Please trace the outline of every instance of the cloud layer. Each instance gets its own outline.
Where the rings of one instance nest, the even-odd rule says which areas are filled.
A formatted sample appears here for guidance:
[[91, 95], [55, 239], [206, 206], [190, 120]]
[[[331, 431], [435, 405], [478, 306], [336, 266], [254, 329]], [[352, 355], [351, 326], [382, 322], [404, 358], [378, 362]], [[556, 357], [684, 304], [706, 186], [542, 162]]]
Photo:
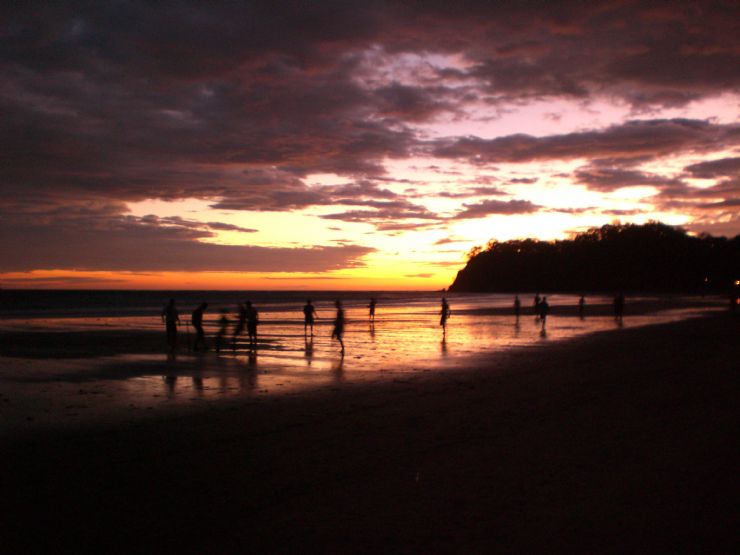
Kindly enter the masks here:
[[[691, 103], [740, 93], [739, 9], [736, 2], [512, 2], [401, 3], [369, 1], [358, 2], [180, 2], [175, 4], [75, 2], [25, 3], [0, 8], [0, 66], [4, 75], [0, 85], [0, 214], [2, 271], [47, 268], [91, 269], [321, 271], [356, 266], [372, 248], [354, 245], [307, 248], [214, 244], [214, 232], [239, 232], [247, 242], [261, 230], [226, 222], [127, 217], [128, 204], [149, 199], [202, 199], [216, 211], [284, 212], [312, 209], [327, 222], [368, 223], [381, 232], [428, 228], [487, 215], [529, 214], [548, 209], [518, 195], [555, 175], [502, 176], [499, 182], [451, 179], [439, 187], [390, 172], [389, 164], [414, 160], [461, 165], [462, 171], [496, 173], [496, 165], [578, 162], [581, 166], [558, 177], [601, 194], [636, 185], [656, 187], [656, 208], [686, 213], [699, 228], [740, 232], [737, 214], [740, 124], [714, 119], [675, 116]], [[492, 136], [446, 132], [445, 124], [482, 121], [531, 102], [566, 101], [586, 105], [598, 99], [629, 110], [630, 118], [598, 128], [581, 128], [543, 135], [505, 132]], [[691, 161], [664, 171], [644, 166], [680, 155]], [[316, 184], [308, 178], [323, 173], [342, 177], [343, 183]], [[459, 203], [442, 211], [424, 202], [432, 197]], [[388, 183], [411, 181], [415, 192], [405, 193]]]

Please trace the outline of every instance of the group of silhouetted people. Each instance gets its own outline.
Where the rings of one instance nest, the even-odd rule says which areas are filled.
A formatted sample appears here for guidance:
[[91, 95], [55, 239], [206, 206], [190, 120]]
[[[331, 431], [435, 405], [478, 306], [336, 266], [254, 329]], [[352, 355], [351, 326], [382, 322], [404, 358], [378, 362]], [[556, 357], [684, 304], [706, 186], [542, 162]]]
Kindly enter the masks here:
[[[255, 351], [257, 346], [259, 317], [258, 312], [250, 300], [237, 305], [237, 315], [231, 337], [232, 350], [236, 350], [237, 341], [246, 328], [250, 350]], [[176, 308], [174, 299], [170, 299], [163, 309], [161, 317], [166, 326], [167, 343], [171, 352], [175, 352], [177, 341], [177, 327], [180, 322], [179, 314]], [[195, 337], [192, 347], [194, 351], [209, 349], [203, 327], [203, 317], [209, 303], [204, 302], [192, 311], [191, 323], [195, 331]], [[331, 338], [338, 341], [342, 357], [345, 353], [343, 338], [345, 323], [345, 313], [341, 300], [335, 300], [336, 311]], [[545, 331], [547, 318], [550, 308], [547, 297], [536, 294], [532, 303], [536, 322], [540, 323], [543, 336]], [[227, 309], [221, 309], [215, 341], [215, 348], [218, 353], [226, 344], [230, 322]], [[304, 320], [304, 337], [314, 336], [314, 326], [318, 313], [309, 298], [302, 309]], [[440, 320], [443, 342], [446, 338], [447, 324], [452, 311], [447, 300], [444, 296], [441, 301]], [[621, 325], [624, 311], [625, 299], [621, 292], [614, 296], [613, 307], [615, 320]], [[371, 330], [374, 330], [377, 300], [371, 297], [368, 307]], [[581, 319], [585, 316], [585, 297], [581, 294], [578, 304], [578, 312]], [[514, 313], [518, 321], [521, 311], [521, 302], [517, 294], [514, 300]]]
[[[259, 317], [258, 312], [250, 300], [237, 305], [237, 315], [231, 337], [232, 350], [236, 350], [237, 341], [246, 328], [250, 350], [256, 350], [257, 345]], [[163, 309], [161, 317], [166, 326], [166, 332], [167, 342], [170, 352], [174, 352], [177, 345], [177, 328], [180, 321], [179, 314], [174, 299], [170, 299]], [[209, 303], [202, 302], [191, 314], [191, 322], [196, 334], [192, 347], [194, 351], [207, 350], [208, 347], [203, 326], [203, 317]], [[331, 338], [338, 341], [342, 356], [346, 353], [343, 339], [345, 324], [345, 314], [341, 300], [335, 300], [336, 311]], [[215, 343], [216, 352], [220, 352], [225, 345], [230, 322], [227, 309], [221, 309]], [[313, 337], [315, 321], [318, 315], [313, 303], [309, 298], [303, 308], [304, 322], [304, 335]], [[374, 326], [377, 301], [372, 297], [369, 306], [369, 317], [371, 326]]]
[[[541, 323], [541, 329], [544, 331], [546, 324], [547, 316], [549, 313], [550, 307], [546, 297], [541, 297], [537, 292], [533, 300], [533, 310], [535, 317], [535, 321]], [[613, 307], [615, 321], [621, 325], [623, 321], [625, 298], [623, 293], [619, 292], [614, 296], [612, 305]], [[586, 303], [585, 296], [581, 294], [578, 303], [578, 315], [581, 320], [585, 319]], [[518, 321], [521, 310], [521, 302], [517, 294], [514, 300], [514, 313]]]

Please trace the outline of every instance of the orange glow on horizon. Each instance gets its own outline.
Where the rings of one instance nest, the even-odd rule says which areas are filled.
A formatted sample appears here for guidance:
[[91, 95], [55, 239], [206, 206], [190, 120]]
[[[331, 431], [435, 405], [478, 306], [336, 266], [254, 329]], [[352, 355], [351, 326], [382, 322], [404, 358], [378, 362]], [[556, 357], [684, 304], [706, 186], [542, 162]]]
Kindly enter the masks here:
[[213, 272], [173, 272], [139, 273], [70, 271], [37, 271], [22, 273], [0, 274], [0, 287], [7, 289], [127, 289], [160, 290], [335, 290], [353, 291], [408, 290], [433, 291], [449, 287], [456, 273], [464, 264], [451, 270], [445, 269], [437, 275], [427, 277], [403, 276], [374, 276], [365, 269], [361, 272], [354, 270], [320, 275]]

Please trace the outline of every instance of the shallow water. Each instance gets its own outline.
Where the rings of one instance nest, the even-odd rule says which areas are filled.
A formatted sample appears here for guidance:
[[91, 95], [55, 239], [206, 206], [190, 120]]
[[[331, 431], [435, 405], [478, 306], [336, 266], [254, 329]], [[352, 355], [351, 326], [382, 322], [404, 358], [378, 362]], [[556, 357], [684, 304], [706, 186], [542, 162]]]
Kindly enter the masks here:
[[[588, 297], [586, 317], [551, 315], [543, 332], [541, 323], [534, 318], [530, 299], [522, 297], [522, 314], [518, 319], [513, 316], [511, 295], [448, 295], [452, 310], [446, 334], [439, 325], [439, 294], [380, 293], [375, 323], [368, 321], [367, 294], [344, 294], [347, 322], [345, 340], [346, 354], [342, 358], [337, 341], [330, 339], [334, 309], [329, 293], [315, 301], [319, 317], [313, 336], [305, 335], [301, 310], [305, 299], [272, 297], [255, 304], [260, 311], [259, 341], [256, 349], [250, 349], [243, 335], [232, 349], [220, 352], [194, 353], [188, 350], [193, 333], [186, 321], [193, 306], [182, 307], [177, 356], [132, 354], [94, 358], [60, 360], [4, 359], [0, 375], [0, 430], [51, 425], [71, 425], [113, 417], [125, 417], [235, 398], [293, 394], [310, 389], [336, 389], [347, 383], [374, 381], [411, 381], [422, 373], [467, 366], [471, 356], [508, 351], [514, 347], [539, 347], [552, 342], [601, 331], [673, 321], [696, 315], [706, 309], [676, 309], [640, 316], [626, 316], [620, 325], [611, 316], [588, 316], [596, 305], [609, 305], [608, 297]], [[146, 316], [111, 308], [107, 316], [103, 307], [69, 312], [70, 316], [60, 317], [58, 305], [51, 317], [42, 310], [13, 312], [0, 321], [2, 330], [50, 331], [163, 330], [158, 310], [152, 306]], [[229, 304], [212, 302], [204, 324], [211, 344], [217, 328], [218, 309]], [[576, 305], [578, 298], [569, 294], [548, 296], [552, 310]], [[497, 313], [484, 313], [489, 309], [499, 309]]]

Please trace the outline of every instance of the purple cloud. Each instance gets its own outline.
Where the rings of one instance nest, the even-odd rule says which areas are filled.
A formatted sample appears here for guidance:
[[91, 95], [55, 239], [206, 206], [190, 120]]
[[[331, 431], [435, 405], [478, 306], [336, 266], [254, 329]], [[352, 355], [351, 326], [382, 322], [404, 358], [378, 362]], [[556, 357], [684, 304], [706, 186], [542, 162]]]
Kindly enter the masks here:
[[500, 201], [496, 200], [486, 200], [481, 202], [473, 204], [464, 204], [464, 209], [456, 214], [452, 219], [462, 219], [481, 218], [490, 215], [504, 215], [523, 214], [535, 212], [543, 208], [529, 201], [521, 200]]

